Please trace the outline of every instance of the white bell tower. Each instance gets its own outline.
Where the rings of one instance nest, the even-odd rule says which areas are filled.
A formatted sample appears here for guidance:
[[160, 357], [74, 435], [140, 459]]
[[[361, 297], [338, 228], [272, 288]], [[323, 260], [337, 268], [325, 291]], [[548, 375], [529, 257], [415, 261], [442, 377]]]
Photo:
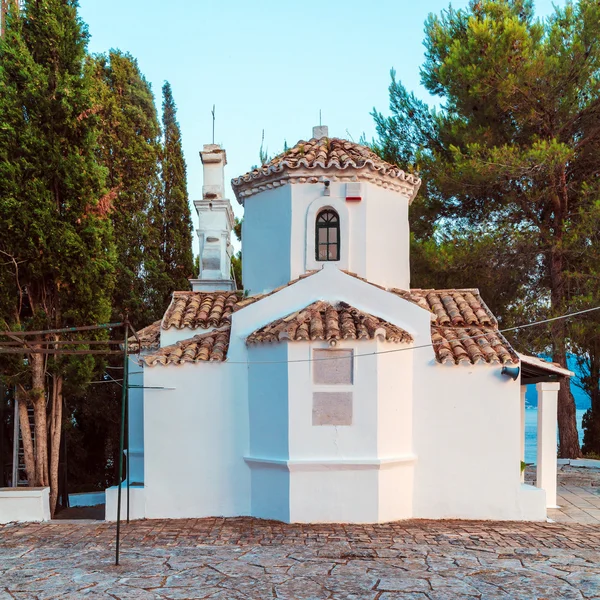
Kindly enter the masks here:
[[198, 278], [191, 281], [193, 291], [218, 291], [235, 290], [235, 285], [231, 275], [231, 258], [233, 250], [230, 239], [234, 221], [234, 217], [230, 201], [224, 197], [224, 167], [227, 163], [225, 150], [216, 144], [206, 144], [200, 154], [203, 166], [203, 196], [201, 200], [195, 200], [194, 205], [198, 215], [199, 225], [197, 232], [199, 238], [200, 256], [200, 272]]

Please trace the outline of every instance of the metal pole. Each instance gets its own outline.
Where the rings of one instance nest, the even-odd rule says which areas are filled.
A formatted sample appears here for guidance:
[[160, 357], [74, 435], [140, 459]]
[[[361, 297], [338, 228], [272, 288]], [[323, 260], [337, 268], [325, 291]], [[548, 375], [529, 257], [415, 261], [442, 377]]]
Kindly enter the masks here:
[[[129, 525], [130, 519], [130, 478], [131, 480], [130, 471], [130, 453], [129, 440], [130, 436], [129, 423], [129, 419], [128, 392], [126, 398], [126, 404], [127, 426], [127, 449], [126, 462], [127, 466], [126, 470], [127, 486], [127, 522]], [[127, 387], [127, 381], [123, 380], [123, 388]]]
[[121, 404], [122, 405], [121, 418], [120, 448], [119, 457], [119, 465], [117, 515], [116, 544], [116, 560], [115, 564], [119, 566], [120, 532], [121, 506], [121, 496], [123, 473], [123, 458], [125, 430], [125, 414], [127, 398], [127, 388], [128, 358], [128, 321], [126, 316], [124, 323], [124, 328], [125, 332], [124, 339], [124, 368]]
[[0, 381], [0, 487], [6, 487], [5, 482], [6, 472], [5, 443], [5, 418], [6, 388]]
[[18, 398], [15, 387], [13, 398], [14, 406], [13, 451], [12, 480], [12, 487], [18, 487], [19, 469], [19, 456], [18, 452], [19, 448], [19, 438], [20, 430], [19, 413]]

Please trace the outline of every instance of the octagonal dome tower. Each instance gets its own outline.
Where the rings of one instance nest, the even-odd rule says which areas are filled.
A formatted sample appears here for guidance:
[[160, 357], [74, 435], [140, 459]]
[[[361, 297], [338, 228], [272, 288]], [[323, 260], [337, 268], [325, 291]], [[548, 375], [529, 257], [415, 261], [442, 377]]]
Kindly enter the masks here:
[[367, 147], [342, 139], [328, 137], [327, 127], [314, 127], [312, 139], [298, 143], [266, 164], [231, 181], [238, 202], [244, 206], [243, 241], [243, 286], [253, 294], [267, 292], [307, 272], [321, 269], [325, 263], [334, 263], [338, 268], [352, 272], [376, 284], [389, 288], [409, 289], [409, 239], [408, 208], [418, 191], [421, 182], [419, 178], [383, 161]]

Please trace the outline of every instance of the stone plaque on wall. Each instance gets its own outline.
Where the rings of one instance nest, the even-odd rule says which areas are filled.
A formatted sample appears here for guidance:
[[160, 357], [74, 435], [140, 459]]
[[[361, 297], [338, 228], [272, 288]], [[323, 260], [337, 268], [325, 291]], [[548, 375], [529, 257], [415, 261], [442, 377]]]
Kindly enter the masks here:
[[338, 426], [347, 426], [352, 425], [352, 392], [313, 392], [313, 405], [312, 422], [313, 426], [329, 425]]
[[332, 350], [324, 349], [315, 349], [313, 355], [313, 383], [320, 385], [353, 385], [353, 350], [349, 349]]

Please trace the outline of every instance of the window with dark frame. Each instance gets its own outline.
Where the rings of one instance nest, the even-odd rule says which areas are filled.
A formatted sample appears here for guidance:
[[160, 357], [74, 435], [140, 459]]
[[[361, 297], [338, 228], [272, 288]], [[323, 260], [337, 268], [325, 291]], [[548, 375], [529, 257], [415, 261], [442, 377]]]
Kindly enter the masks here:
[[316, 231], [316, 261], [336, 261], [340, 260], [340, 226], [338, 213], [331, 209], [324, 209], [317, 216], [315, 233]]

